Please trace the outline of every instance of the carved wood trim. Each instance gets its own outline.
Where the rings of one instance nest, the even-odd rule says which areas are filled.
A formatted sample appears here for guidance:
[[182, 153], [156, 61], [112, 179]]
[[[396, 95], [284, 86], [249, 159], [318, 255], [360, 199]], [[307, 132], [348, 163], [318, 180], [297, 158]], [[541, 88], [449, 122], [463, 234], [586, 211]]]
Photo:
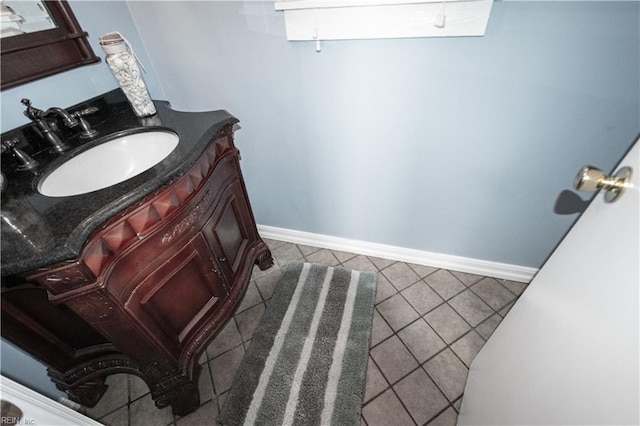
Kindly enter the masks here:
[[170, 244], [174, 239], [183, 234], [195, 224], [203, 220], [206, 213], [212, 197], [210, 191], [207, 191], [202, 200], [190, 211], [188, 215], [184, 218], [171, 229], [164, 234], [161, 241], [162, 245]]

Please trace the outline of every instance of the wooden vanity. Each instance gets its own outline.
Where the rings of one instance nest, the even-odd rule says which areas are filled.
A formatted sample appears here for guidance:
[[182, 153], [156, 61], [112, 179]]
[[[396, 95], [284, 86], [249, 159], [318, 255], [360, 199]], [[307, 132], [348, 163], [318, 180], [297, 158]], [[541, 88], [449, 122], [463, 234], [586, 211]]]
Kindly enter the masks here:
[[207, 346], [232, 316], [246, 291], [254, 263], [264, 270], [273, 264], [269, 250], [258, 234], [239, 165], [239, 153], [233, 142], [233, 126], [229, 124], [222, 127], [212, 136], [195, 162], [168, 182], [120, 211], [93, 230], [76, 259], [59, 262], [19, 274], [2, 283], [2, 336], [49, 366], [48, 372], [52, 380], [73, 399], [85, 406], [94, 406], [106, 390], [105, 377], [120, 372], [136, 374], [145, 380], [158, 407], [172, 406], [175, 415], [185, 415], [199, 407], [198, 380], [200, 369], [198, 361]]

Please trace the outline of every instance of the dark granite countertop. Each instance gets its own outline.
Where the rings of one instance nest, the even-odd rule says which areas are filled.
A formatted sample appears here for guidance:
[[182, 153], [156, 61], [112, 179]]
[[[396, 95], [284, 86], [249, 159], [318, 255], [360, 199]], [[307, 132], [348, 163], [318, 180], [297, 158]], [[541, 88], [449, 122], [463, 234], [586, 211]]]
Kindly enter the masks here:
[[[205, 112], [181, 112], [172, 110], [168, 102], [154, 101], [158, 114], [148, 118], [137, 118], [120, 88], [70, 108], [70, 112], [97, 105], [99, 111], [84, 118], [100, 133], [90, 140], [80, 138], [78, 129], [68, 129], [61, 127], [57, 133], [71, 148], [62, 154], [50, 153], [50, 147], [30, 124], [2, 134], [2, 140], [16, 137], [21, 141], [16, 145], [39, 162], [38, 168], [30, 171], [17, 171], [15, 159], [7, 154], [2, 154], [2, 171], [6, 178], [6, 186], [1, 198], [1, 268], [3, 277], [18, 274], [63, 261], [77, 258], [87, 238], [98, 226], [119, 212], [181, 176], [195, 163], [215, 134], [238, 120], [224, 110]], [[40, 194], [36, 188], [38, 181], [56, 165], [93, 146], [123, 134], [168, 129], [178, 134], [180, 142], [173, 152], [154, 167], [126, 181], [104, 189], [80, 195], [65, 197], [48, 197]], [[34, 106], [45, 109], [50, 106], [40, 105], [34, 99]]]

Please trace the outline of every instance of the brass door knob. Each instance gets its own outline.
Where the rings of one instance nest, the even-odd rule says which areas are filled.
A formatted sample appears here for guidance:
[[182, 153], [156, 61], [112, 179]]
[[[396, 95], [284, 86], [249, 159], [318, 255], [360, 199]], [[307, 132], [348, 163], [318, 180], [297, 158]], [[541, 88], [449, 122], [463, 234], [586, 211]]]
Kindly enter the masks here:
[[591, 166], [584, 166], [578, 173], [574, 181], [574, 185], [575, 189], [585, 191], [593, 191], [603, 189], [606, 191], [604, 197], [606, 202], [612, 202], [619, 198], [627, 187], [629, 187], [629, 183], [633, 170], [629, 167], [622, 167], [612, 176], [608, 176], [598, 168]]

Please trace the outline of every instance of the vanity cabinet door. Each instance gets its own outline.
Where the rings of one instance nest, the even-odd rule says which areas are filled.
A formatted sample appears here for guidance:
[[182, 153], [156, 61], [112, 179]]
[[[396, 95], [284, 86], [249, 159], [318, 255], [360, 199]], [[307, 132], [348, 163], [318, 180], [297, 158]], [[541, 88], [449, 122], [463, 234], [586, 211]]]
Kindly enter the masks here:
[[177, 359], [180, 354], [180, 347], [200, 326], [213, 318], [218, 307], [229, 293], [217, 271], [218, 266], [212, 256], [202, 235], [198, 233], [190, 241], [151, 271], [135, 288], [125, 306], [129, 312], [147, 331], [149, 337], [153, 340], [159, 340], [167, 352]]
[[210, 248], [216, 257], [226, 281], [231, 288], [239, 270], [244, 264], [243, 260], [248, 249], [251, 236], [252, 222], [240, 180], [235, 180], [227, 189], [222, 196], [218, 205], [212, 216], [203, 227], [203, 233], [207, 240]]

